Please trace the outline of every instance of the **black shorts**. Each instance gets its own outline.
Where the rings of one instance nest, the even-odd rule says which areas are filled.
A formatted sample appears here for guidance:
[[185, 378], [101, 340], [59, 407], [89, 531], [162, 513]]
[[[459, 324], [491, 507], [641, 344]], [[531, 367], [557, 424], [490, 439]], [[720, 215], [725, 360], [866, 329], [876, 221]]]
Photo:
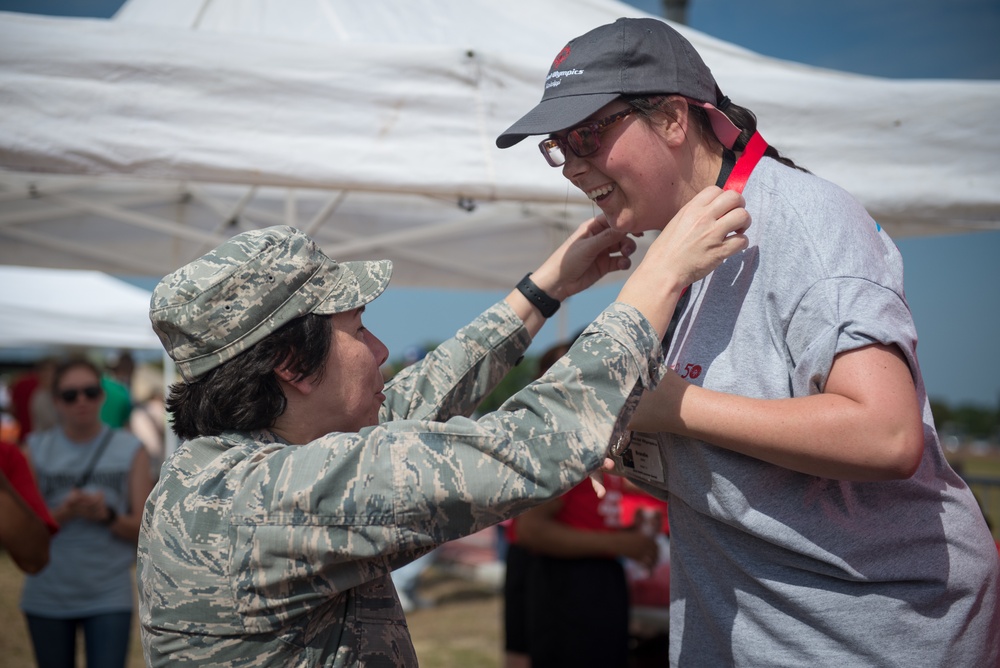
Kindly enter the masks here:
[[[625, 668], [628, 664], [629, 632], [629, 610], [628, 587], [623, 567], [619, 561], [607, 558], [563, 559], [529, 554], [526, 559], [520, 619], [514, 617], [513, 603], [509, 596], [505, 617], [508, 627], [506, 646], [508, 650], [525, 653], [530, 656], [533, 668], [579, 668], [583, 666], [600, 666], [604, 668]], [[516, 564], [514, 575], [515, 582], [521, 577]]]
[[534, 558], [532, 554], [519, 545], [513, 543], [508, 546], [506, 558], [506, 570], [504, 588], [504, 631], [505, 635], [504, 646], [507, 652], [527, 654], [528, 650], [527, 612], [527, 579], [530, 560]]

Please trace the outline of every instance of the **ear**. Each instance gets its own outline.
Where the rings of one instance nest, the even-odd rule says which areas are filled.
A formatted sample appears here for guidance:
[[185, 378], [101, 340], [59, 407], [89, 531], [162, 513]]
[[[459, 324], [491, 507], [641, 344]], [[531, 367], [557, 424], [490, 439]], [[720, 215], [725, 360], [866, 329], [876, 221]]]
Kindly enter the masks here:
[[278, 379], [280, 384], [289, 386], [301, 394], [306, 395], [310, 394], [314, 387], [311, 377], [299, 378], [297, 374], [289, 369], [286, 361], [273, 369], [273, 371]]
[[688, 103], [684, 97], [677, 95], [672, 95], [667, 97], [660, 107], [662, 120], [659, 125], [660, 133], [667, 141], [670, 146], [674, 147], [682, 145], [687, 139], [691, 121]]

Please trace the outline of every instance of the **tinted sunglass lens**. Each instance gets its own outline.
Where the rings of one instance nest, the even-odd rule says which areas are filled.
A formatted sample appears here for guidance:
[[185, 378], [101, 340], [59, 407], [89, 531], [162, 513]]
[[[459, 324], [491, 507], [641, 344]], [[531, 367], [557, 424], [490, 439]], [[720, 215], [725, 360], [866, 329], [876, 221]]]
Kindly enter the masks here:
[[585, 157], [592, 154], [598, 150], [599, 146], [599, 133], [594, 131], [589, 128], [579, 128], [568, 133], [566, 140], [569, 146], [578, 157]]
[[550, 166], [557, 167], [565, 163], [565, 156], [562, 148], [557, 140], [552, 139], [542, 140], [539, 146], [543, 155]]
[[68, 403], [74, 403], [81, 394], [87, 398], [93, 400], [101, 396], [103, 389], [99, 386], [88, 386], [80, 389], [75, 388], [59, 391], [58, 395], [63, 402]]

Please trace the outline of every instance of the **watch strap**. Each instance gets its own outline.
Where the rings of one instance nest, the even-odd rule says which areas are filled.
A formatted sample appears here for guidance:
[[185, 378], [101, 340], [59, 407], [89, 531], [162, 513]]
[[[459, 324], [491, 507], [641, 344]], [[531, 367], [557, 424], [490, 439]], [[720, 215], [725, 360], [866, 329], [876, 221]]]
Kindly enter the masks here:
[[548, 318], [557, 312], [561, 304], [559, 300], [554, 299], [542, 290], [530, 279], [531, 273], [529, 272], [516, 286], [517, 290], [531, 303], [539, 310], [543, 317]]

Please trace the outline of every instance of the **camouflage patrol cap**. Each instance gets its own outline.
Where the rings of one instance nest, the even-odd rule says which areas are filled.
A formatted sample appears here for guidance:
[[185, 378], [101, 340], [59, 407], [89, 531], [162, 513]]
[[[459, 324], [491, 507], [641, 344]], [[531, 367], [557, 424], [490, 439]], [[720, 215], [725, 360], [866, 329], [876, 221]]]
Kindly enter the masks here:
[[292, 227], [275, 226], [236, 235], [212, 251], [165, 277], [156, 287], [151, 298], [150, 317], [154, 330], [185, 380], [191, 381], [248, 349], [288, 322], [310, 313], [333, 314], [361, 307], [381, 294], [389, 282], [392, 266], [389, 260], [337, 262], [329, 258], [312, 239]]

